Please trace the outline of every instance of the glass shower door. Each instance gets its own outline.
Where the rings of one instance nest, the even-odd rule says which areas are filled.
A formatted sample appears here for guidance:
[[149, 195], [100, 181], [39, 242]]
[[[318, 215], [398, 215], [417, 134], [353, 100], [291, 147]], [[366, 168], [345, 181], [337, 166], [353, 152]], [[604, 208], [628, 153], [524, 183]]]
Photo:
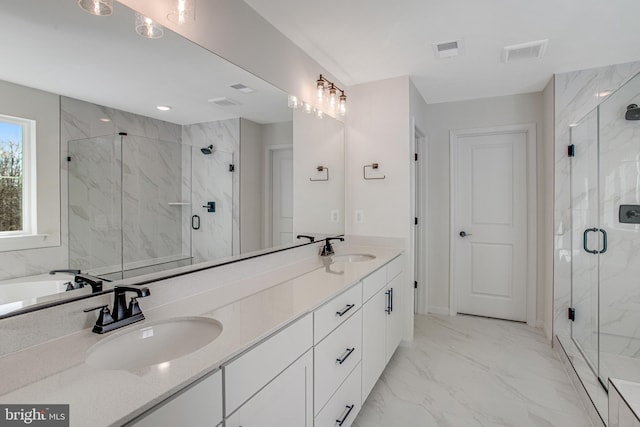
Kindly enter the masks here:
[[635, 215], [621, 214], [620, 209], [622, 205], [631, 205], [631, 212], [640, 210], [640, 121], [625, 119], [625, 111], [630, 104], [640, 104], [640, 75], [637, 75], [617, 91], [609, 96], [599, 107], [599, 162], [600, 214], [601, 228], [607, 232], [607, 251], [599, 255], [600, 317], [599, 325], [600, 335], [600, 378], [606, 385], [609, 377], [620, 378], [631, 381], [640, 382], [640, 226]]
[[[198, 218], [197, 227], [192, 227], [192, 250], [193, 262], [197, 263], [233, 256], [233, 234], [234, 224], [239, 220], [233, 217], [234, 196], [233, 191], [233, 171], [229, 169], [234, 162], [233, 153], [213, 149], [211, 153], [207, 154], [203, 153], [200, 147], [192, 147], [192, 213]], [[213, 202], [213, 210], [206, 207]]]
[[122, 251], [122, 209], [121, 140], [119, 136], [106, 136], [78, 140], [68, 141], [68, 185], [69, 267], [93, 274], [105, 276], [115, 279], [121, 279]]
[[574, 148], [574, 156], [571, 160], [571, 215], [572, 249], [572, 306], [575, 310], [575, 318], [571, 328], [572, 338], [587, 360], [595, 374], [598, 375], [599, 365], [599, 330], [598, 307], [599, 296], [598, 279], [598, 255], [592, 251], [599, 249], [599, 234], [596, 230], [599, 224], [598, 209], [598, 112], [596, 108], [571, 129], [571, 142]]

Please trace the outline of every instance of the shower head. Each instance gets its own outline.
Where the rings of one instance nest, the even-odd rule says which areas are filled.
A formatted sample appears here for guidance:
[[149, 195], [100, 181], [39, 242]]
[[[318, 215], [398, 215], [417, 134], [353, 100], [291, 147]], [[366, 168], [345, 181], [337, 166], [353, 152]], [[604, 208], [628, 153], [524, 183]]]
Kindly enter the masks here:
[[631, 104], [627, 106], [627, 109], [625, 115], [625, 119], [628, 120], [640, 120], [640, 109], [637, 104]]
[[209, 146], [201, 148], [201, 152], [205, 155], [209, 155], [213, 153], [214, 149], [213, 145], [209, 145]]

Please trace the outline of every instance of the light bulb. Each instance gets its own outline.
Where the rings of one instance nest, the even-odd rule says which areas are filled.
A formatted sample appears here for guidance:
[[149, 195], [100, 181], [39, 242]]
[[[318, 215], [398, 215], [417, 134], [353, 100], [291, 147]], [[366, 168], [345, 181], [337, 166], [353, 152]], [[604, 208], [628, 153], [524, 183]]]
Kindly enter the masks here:
[[304, 103], [304, 109], [305, 113], [310, 114], [313, 112], [313, 107], [310, 105], [312, 104]]
[[331, 108], [335, 108], [337, 97], [337, 95], [335, 87], [333, 84], [331, 84], [329, 90], [329, 103]]
[[135, 29], [138, 34], [146, 38], [153, 39], [161, 38], [164, 34], [163, 27], [149, 18], [136, 12], [135, 17]]
[[345, 96], [343, 91], [339, 99], [339, 112], [341, 116], [345, 116], [346, 114], [346, 94]]
[[322, 79], [322, 74], [319, 79], [317, 81], [317, 95], [319, 100], [323, 100], [322, 99], [324, 95], [325, 87], [324, 81]]
[[288, 107], [294, 109], [295, 109], [299, 107], [299, 104], [296, 96], [293, 95], [289, 95], [288, 98]]
[[176, 23], [180, 25], [184, 24], [188, 21], [192, 21], [195, 20], [195, 0], [169, 0], [169, 12], [166, 17], [172, 22]]
[[82, 9], [91, 14], [99, 16], [110, 16], [113, 12], [113, 0], [78, 0], [78, 4]]

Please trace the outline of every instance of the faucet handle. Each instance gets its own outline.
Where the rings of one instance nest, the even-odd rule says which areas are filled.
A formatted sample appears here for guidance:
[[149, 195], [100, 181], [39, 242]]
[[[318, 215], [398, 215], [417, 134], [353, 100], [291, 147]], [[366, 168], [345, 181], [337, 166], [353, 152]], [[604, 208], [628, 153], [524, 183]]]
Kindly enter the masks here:
[[86, 313], [100, 309], [101, 311], [99, 316], [96, 322], [95, 326], [102, 326], [114, 322], [110, 311], [108, 305], [99, 306], [83, 310]]
[[142, 312], [139, 306], [137, 299], [137, 297], [132, 297], [130, 301], [129, 305], [127, 309], [127, 316], [129, 317], [137, 315], [142, 315]]

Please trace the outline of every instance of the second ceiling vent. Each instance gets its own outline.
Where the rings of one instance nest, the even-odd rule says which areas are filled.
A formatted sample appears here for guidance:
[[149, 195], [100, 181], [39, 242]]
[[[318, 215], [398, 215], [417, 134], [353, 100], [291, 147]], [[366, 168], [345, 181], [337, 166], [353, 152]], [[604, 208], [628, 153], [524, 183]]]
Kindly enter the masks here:
[[451, 41], [443, 42], [433, 44], [434, 52], [437, 58], [441, 59], [445, 58], [449, 58], [457, 56], [461, 53], [462, 47], [462, 40], [455, 40]]
[[547, 39], [507, 46], [502, 49], [502, 54], [501, 56], [502, 62], [506, 63], [518, 60], [525, 59], [540, 58], [545, 55], [548, 43], [548, 39]]

